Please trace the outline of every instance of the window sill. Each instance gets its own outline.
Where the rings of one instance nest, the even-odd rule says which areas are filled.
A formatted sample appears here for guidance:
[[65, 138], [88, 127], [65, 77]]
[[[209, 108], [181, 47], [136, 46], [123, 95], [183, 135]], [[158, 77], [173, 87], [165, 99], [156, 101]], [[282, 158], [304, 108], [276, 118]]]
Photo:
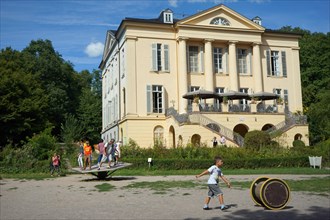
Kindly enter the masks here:
[[250, 74], [241, 74], [240, 72], [239, 76], [246, 77], [252, 77], [254, 75]]
[[169, 71], [157, 71], [151, 70], [150, 73], [155, 74], [168, 74], [171, 72]]
[[228, 73], [218, 72], [219, 73], [214, 73], [215, 75], [220, 76], [228, 76], [229, 74]]
[[189, 74], [194, 75], [204, 75], [204, 72], [189, 72]]

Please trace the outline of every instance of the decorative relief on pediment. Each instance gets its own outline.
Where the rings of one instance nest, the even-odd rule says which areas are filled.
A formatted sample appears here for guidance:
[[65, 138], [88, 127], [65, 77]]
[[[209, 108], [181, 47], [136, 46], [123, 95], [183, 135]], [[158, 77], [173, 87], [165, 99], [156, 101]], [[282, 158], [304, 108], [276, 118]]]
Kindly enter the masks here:
[[217, 25], [229, 26], [231, 25], [229, 21], [225, 18], [221, 17], [217, 17], [213, 19], [212, 19], [210, 23], [210, 24]]

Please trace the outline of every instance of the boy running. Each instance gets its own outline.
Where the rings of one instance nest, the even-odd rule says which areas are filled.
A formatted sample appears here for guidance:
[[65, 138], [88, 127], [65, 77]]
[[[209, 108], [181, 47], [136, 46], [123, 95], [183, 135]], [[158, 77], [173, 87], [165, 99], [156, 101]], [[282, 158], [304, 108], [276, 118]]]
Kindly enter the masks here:
[[220, 209], [223, 210], [227, 209], [229, 207], [224, 204], [223, 193], [219, 187], [218, 183], [220, 178], [226, 183], [229, 188], [231, 187], [230, 183], [224, 176], [220, 168], [223, 164], [222, 158], [218, 156], [216, 157], [215, 158], [215, 165], [212, 166], [208, 169], [204, 171], [200, 174], [195, 177], [198, 178], [204, 175], [209, 174], [210, 174], [208, 181], [208, 189], [209, 187], [208, 195], [205, 200], [205, 204], [203, 208], [204, 210], [208, 210], [209, 208], [209, 204], [211, 197], [216, 196], [218, 197], [220, 205]]

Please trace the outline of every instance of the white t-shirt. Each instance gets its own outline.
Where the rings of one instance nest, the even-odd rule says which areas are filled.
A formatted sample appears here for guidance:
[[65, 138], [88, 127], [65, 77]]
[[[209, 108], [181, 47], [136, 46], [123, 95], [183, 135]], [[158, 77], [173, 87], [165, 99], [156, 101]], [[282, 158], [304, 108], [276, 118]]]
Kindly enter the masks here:
[[223, 174], [220, 168], [219, 169], [216, 165], [212, 165], [214, 166], [211, 166], [208, 170], [210, 174], [209, 178], [207, 183], [210, 184], [217, 184], [219, 181], [219, 177], [222, 176], [223, 176]]

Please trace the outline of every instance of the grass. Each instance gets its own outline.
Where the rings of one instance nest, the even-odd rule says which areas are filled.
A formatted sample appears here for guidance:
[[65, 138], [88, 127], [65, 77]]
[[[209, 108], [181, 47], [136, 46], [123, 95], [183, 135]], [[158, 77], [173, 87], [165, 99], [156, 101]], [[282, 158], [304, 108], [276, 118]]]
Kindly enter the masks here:
[[[267, 174], [286, 174], [299, 175], [326, 174], [330, 175], [330, 169], [315, 169], [307, 167], [293, 168], [271, 168], [249, 169], [227, 169], [225, 167], [222, 169], [225, 175], [251, 175], [256, 174], [260, 175]], [[158, 176], [181, 175], [191, 175], [195, 176], [205, 170], [201, 169], [181, 170], [156, 170], [152, 168], [150, 169], [134, 169], [131, 168], [127, 169], [122, 169], [115, 172], [114, 175], [119, 176]], [[22, 173], [16, 174], [4, 173], [0, 173], [0, 179], [7, 178], [15, 179], [38, 180], [42, 180], [52, 178], [59, 178], [57, 177], [51, 177], [49, 173]], [[65, 173], [61, 175], [66, 175]]]
[[[326, 169], [315, 169], [307, 167], [299, 168], [271, 168], [249, 169], [226, 169], [225, 167], [222, 169], [225, 175], [247, 175], [260, 174], [258, 175], [267, 174], [290, 174], [295, 175], [295, 174], [299, 175], [299, 174], [303, 175], [320, 174], [330, 174], [330, 170]], [[179, 175], [195, 175], [200, 173], [205, 170], [200, 169], [186, 170], [156, 170], [152, 169], [123, 169], [116, 171], [115, 175], [130, 176], [158, 176]]]
[[[319, 177], [310, 179], [302, 180], [284, 180], [288, 185], [291, 191], [301, 191], [314, 193], [318, 194], [329, 195], [330, 191], [330, 177], [328, 176], [326, 177], [321, 178]], [[250, 188], [250, 187], [252, 183], [247, 181], [244, 181], [240, 182], [232, 182], [233, 189], [234, 188], [238, 188], [245, 189]]]
[[110, 191], [116, 187], [112, 185], [107, 183], [102, 183], [104, 184], [96, 185], [95, 186], [98, 190], [100, 192], [106, 192]]
[[202, 184], [191, 181], [159, 181], [151, 182], [144, 181], [140, 182], [132, 183], [128, 185], [123, 187], [125, 189], [139, 188], [144, 189], [148, 189], [156, 191], [161, 192], [169, 190], [176, 188], [185, 188], [185, 189], [189, 188], [193, 188], [202, 186]]
[[[188, 189], [197, 188], [201, 189], [206, 188], [206, 184], [192, 181], [161, 181], [149, 182], [144, 181], [140, 182], [132, 183], [122, 188], [127, 189], [147, 189], [155, 191], [154, 194], [165, 194], [173, 189], [178, 188]], [[291, 191], [300, 191], [309, 192], [315, 194], [324, 195], [328, 196], [330, 191], [330, 176], [320, 178], [315, 178], [303, 180], [283, 180], [288, 184]], [[253, 182], [247, 181], [232, 181], [231, 183], [233, 188], [240, 189], [249, 189], [252, 183]], [[221, 187], [225, 187], [224, 186], [221, 182]]]

